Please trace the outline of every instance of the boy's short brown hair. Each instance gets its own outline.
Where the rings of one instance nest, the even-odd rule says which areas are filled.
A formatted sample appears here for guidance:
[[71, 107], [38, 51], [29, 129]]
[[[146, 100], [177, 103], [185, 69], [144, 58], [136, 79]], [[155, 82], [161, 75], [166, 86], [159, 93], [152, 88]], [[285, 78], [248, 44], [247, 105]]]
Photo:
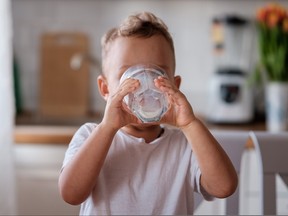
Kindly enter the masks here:
[[155, 35], [162, 35], [166, 39], [170, 46], [174, 56], [174, 62], [175, 60], [175, 56], [174, 45], [173, 40], [168, 30], [168, 28], [164, 22], [153, 14], [149, 12], [142, 12], [134, 15], [130, 15], [127, 19], [123, 21], [121, 25], [117, 28], [113, 28], [106, 33], [101, 39], [102, 53], [102, 70], [104, 70], [105, 61], [110, 48], [110, 44], [118, 37], [140, 37], [147, 38], [151, 37]]

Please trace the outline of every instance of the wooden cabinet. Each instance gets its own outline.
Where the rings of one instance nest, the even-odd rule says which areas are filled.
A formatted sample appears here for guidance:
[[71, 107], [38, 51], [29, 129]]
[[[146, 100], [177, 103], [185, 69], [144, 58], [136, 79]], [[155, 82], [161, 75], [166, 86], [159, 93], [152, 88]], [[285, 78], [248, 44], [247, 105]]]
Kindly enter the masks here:
[[83, 117], [88, 114], [89, 104], [89, 63], [86, 61], [81, 62], [81, 66], [75, 71], [71, 66], [72, 58], [76, 55], [87, 55], [89, 52], [89, 43], [88, 36], [83, 33], [73, 33], [64, 32], [60, 33], [47, 33], [42, 36], [41, 53], [41, 81], [40, 85], [41, 89], [40, 94], [40, 113], [42, 116], [59, 117]]

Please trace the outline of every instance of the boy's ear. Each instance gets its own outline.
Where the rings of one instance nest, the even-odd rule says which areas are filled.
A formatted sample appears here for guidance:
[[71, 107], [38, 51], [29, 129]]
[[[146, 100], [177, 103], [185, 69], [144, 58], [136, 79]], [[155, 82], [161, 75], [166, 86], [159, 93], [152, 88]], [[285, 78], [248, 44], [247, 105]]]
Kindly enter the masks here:
[[106, 78], [102, 75], [100, 75], [97, 77], [97, 81], [98, 87], [99, 92], [104, 99], [107, 100], [109, 93], [108, 86]]
[[179, 90], [181, 83], [181, 76], [178, 75], [174, 77], [174, 83]]

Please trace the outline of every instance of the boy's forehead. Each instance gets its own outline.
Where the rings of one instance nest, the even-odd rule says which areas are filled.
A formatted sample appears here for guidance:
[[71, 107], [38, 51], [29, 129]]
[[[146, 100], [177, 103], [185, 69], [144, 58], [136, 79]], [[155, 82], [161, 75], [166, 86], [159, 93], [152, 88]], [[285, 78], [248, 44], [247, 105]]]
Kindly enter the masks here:
[[151, 37], [146, 38], [142, 37], [119, 37], [112, 41], [107, 51], [105, 63], [109, 74], [115, 74], [116, 70], [120, 73], [124, 73], [125, 70], [134, 65], [139, 64], [153, 64], [158, 66], [164, 69], [169, 75], [174, 76], [175, 64], [175, 59], [174, 54], [168, 42], [162, 35], [156, 35]]

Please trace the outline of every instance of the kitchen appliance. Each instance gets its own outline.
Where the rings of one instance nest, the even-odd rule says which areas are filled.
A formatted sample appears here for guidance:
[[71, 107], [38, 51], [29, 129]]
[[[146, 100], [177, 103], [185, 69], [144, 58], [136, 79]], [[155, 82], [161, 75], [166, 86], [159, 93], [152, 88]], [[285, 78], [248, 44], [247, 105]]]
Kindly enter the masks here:
[[218, 17], [214, 18], [212, 25], [212, 34], [215, 65], [214, 64], [215, 70], [209, 84], [209, 96], [208, 107], [206, 117], [209, 122], [216, 123], [245, 123], [253, 120], [254, 111], [253, 100], [253, 92], [251, 87], [248, 82], [249, 73], [251, 69], [251, 53], [252, 38], [251, 27], [249, 21], [239, 16], [233, 15], [228, 15], [226, 16]]

